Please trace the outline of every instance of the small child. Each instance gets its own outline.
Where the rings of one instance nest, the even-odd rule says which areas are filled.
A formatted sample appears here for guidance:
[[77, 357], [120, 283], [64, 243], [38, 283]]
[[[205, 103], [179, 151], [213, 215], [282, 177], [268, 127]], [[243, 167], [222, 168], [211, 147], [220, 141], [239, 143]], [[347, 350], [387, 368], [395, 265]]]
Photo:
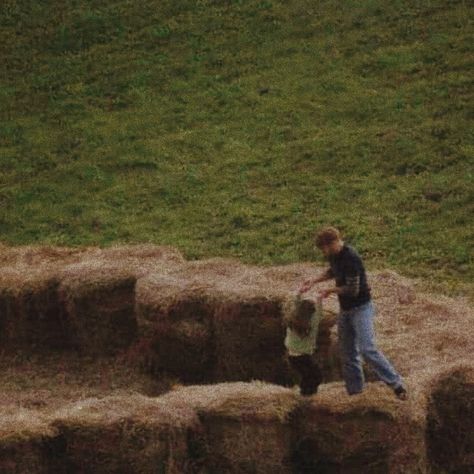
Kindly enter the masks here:
[[318, 330], [318, 326], [322, 315], [322, 303], [320, 298], [315, 302], [308, 299], [304, 299], [298, 294], [295, 299], [288, 304], [286, 314], [286, 322], [287, 328], [286, 332], [285, 345], [287, 349], [290, 364], [298, 373], [301, 377], [300, 388], [301, 395], [311, 395], [317, 393], [318, 387], [322, 381], [322, 376], [320, 368], [313, 358], [316, 347], [316, 339]]

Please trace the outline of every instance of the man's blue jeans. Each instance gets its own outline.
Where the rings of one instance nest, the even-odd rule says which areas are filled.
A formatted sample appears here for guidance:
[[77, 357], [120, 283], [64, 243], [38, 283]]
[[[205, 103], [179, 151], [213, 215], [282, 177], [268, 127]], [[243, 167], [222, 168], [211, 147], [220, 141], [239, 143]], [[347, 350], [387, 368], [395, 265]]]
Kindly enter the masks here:
[[348, 394], [360, 393], [363, 389], [364, 383], [364, 377], [361, 357], [370, 364], [379, 378], [394, 389], [403, 384], [402, 379], [382, 353], [378, 350], [375, 343], [374, 322], [374, 308], [371, 301], [361, 306], [346, 311], [342, 309], [338, 320], [338, 335], [343, 367], [343, 374]]

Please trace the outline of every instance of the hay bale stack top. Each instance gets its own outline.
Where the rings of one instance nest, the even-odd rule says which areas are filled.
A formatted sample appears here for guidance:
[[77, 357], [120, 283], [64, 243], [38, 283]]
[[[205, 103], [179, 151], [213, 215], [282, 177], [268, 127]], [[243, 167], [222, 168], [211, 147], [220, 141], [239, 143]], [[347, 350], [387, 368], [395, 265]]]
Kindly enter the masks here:
[[203, 427], [203, 432], [197, 443], [201, 454], [201, 469], [207, 472], [243, 473], [241, 472], [266, 473], [270, 472], [288, 474], [292, 472], [291, 459], [292, 437], [291, 414], [299, 403], [299, 397], [295, 391], [260, 382], [241, 383], [227, 383], [210, 386], [198, 386], [182, 388], [163, 396], [163, 399], [177, 403], [189, 404], [197, 410]]
[[301, 406], [295, 418], [295, 423], [298, 428], [298, 438], [295, 449], [295, 463], [298, 472], [336, 472], [353, 473], [364, 472], [376, 474], [383, 472], [389, 474], [412, 472], [425, 472], [426, 466], [425, 427], [424, 420], [413, 416], [410, 405], [396, 399], [388, 388], [378, 383], [369, 384], [362, 394], [351, 397], [347, 396], [341, 383], [333, 383], [321, 387], [320, 392], [308, 403]]
[[22, 472], [34, 474], [45, 474], [49, 472], [50, 467], [48, 453], [48, 449], [52, 441], [56, 435], [56, 431], [45, 418], [33, 411], [16, 407], [14, 408], [0, 407], [0, 471], [3, 474], [14, 474]]
[[187, 473], [191, 465], [190, 455], [188, 451], [188, 437], [190, 432], [195, 430], [199, 420], [191, 408], [181, 405], [166, 404], [159, 400], [138, 395], [125, 397], [113, 396], [100, 399], [87, 399], [65, 408], [56, 414], [53, 424], [65, 441], [61, 452], [57, 453], [59, 466], [67, 467], [66, 472], [161, 472], [169, 474]]

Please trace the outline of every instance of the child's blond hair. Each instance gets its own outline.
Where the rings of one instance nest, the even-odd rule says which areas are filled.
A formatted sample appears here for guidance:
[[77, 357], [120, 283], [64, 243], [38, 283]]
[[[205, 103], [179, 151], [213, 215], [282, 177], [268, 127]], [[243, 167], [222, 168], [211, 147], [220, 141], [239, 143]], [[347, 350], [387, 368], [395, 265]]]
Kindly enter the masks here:
[[285, 310], [285, 323], [287, 327], [296, 332], [300, 337], [304, 337], [308, 335], [311, 329], [311, 318], [315, 311], [315, 305], [313, 301], [306, 299], [302, 299], [300, 295], [297, 295], [296, 298], [293, 298], [287, 302]]

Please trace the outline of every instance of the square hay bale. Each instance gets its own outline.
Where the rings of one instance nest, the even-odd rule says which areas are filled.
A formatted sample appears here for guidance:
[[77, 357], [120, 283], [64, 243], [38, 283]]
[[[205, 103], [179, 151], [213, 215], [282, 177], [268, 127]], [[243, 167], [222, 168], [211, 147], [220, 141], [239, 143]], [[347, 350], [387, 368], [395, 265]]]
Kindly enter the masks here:
[[50, 444], [56, 434], [51, 425], [34, 411], [15, 407], [9, 408], [5, 407], [0, 409], [0, 473], [5, 474], [46, 474], [50, 472]]
[[288, 384], [292, 377], [288, 366], [285, 362], [285, 349], [284, 345], [285, 327], [283, 323], [282, 306], [281, 298], [255, 294], [235, 293], [224, 296], [221, 300], [216, 302], [214, 317], [214, 329], [216, 353], [215, 381], [248, 381], [256, 379], [282, 384]]
[[74, 472], [97, 474], [149, 473], [180, 474], [191, 472], [193, 464], [188, 449], [188, 439], [191, 432], [197, 429], [199, 422], [195, 411], [185, 406], [178, 406], [155, 399], [137, 395], [124, 397], [112, 396], [101, 399], [86, 399], [64, 408], [56, 414], [54, 424], [62, 439], [63, 451], [58, 463], [67, 473]]
[[137, 278], [153, 272], [165, 272], [181, 265], [185, 260], [182, 254], [175, 248], [168, 246], [162, 246], [150, 244], [137, 244], [133, 245], [117, 245], [97, 250], [91, 254], [91, 258], [96, 261], [101, 261], [105, 265], [112, 265], [120, 261], [122, 266], [127, 268], [134, 273]]
[[69, 323], [72, 328], [77, 345], [80, 351], [91, 355], [111, 354], [127, 348], [135, 338], [137, 331], [137, 324], [134, 312], [135, 300], [135, 288], [136, 278], [128, 268], [120, 265], [105, 265], [101, 262], [84, 262], [66, 267], [61, 276], [59, 291], [60, 300], [64, 307]]
[[72, 346], [71, 329], [66, 319], [58, 299], [59, 269], [53, 265], [32, 267], [25, 265], [17, 265], [2, 269], [0, 279], [0, 344], [3, 349], [37, 351], [67, 349]]
[[191, 280], [173, 278], [155, 274], [138, 280], [137, 287], [136, 308], [137, 316], [142, 332], [148, 330], [147, 356], [149, 365], [155, 373], [165, 372], [178, 377], [184, 382], [200, 382], [211, 381], [214, 364], [214, 349], [212, 333], [213, 306], [210, 298], [204, 289], [198, 286]]
[[290, 419], [292, 413], [299, 402], [299, 396], [295, 391], [282, 387], [260, 382], [247, 383], [237, 382], [212, 385], [182, 387], [161, 397], [171, 403], [181, 403], [191, 406], [197, 410], [202, 424], [202, 431], [195, 445], [195, 457], [201, 472], [218, 473], [287, 474], [292, 472], [291, 459], [292, 432]]
[[427, 435], [428, 453], [434, 472], [446, 471], [466, 474], [474, 472], [474, 365], [470, 362], [450, 369], [439, 374], [432, 383], [432, 389], [428, 402], [427, 425]]
[[293, 461], [298, 473], [309, 473], [318, 472], [343, 474], [358, 473], [384, 474], [421, 473], [426, 472], [426, 453], [423, 421], [412, 415], [409, 403], [396, 400], [390, 389], [380, 384], [370, 384], [362, 394], [350, 397], [346, 393], [341, 383], [334, 383], [321, 386], [317, 396], [301, 406], [294, 418], [296, 438]]
[[343, 379], [342, 378], [342, 371], [337, 336], [337, 330], [336, 323], [337, 315], [332, 311], [324, 310], [322, 318], [319, 325], [317, 339], [317, 349], [315, 354], [315, 358], [321, 369], [323, 376], [323, 382], [326, 383]]
[[0, 267], [25, 266], [32, 268], [54, 264], [70, 264], [78, 261], [89, 252], [89, 248], [74, 248], [40, 245], [42, 246], [8, 246], [0, 244]]

